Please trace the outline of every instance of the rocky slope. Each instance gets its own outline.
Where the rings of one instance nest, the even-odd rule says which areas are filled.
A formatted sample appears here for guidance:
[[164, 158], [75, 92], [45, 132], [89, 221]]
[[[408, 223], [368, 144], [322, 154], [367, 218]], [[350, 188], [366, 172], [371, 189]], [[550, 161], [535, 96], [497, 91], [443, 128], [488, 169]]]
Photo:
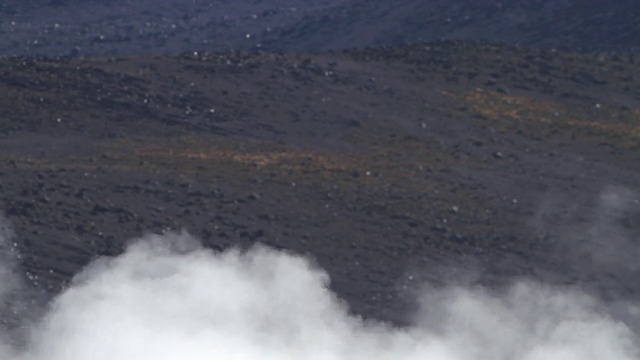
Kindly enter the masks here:
[[22, 265], [35, 288], [54, 295], [78, 269], [97, 256], [118, 254], [129, 239], [150, 232], [189, 230], [211, 248], [246, 247], [257, 242], [311, 256], [332, 275], [332, 287], [359, 314], [404, 323], [413, 306], [413, 293], [421, 283], [477, 283], [499, 286], [521, 277], [547, 282], [578, 285], [607, 299], [638, 299], [638, 208], [640, 113], [640, 75], [636, 57], [586, 55], [463, 42], [446, 41], [424, 45], [317, 53], [201, 53], [175, 57], [138, 57], [75, 59], [7, 58], [0, 62], [0, 206], [16, 233], [15, 242], [22, 255]]

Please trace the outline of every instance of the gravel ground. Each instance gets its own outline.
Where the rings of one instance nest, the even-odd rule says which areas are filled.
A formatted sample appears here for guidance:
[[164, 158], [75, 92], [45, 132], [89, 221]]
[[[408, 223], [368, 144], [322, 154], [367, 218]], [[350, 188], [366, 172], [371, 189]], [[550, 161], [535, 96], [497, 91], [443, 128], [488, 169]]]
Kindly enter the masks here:
[[640, 89], [637, 59], [632, 56], [595, 56], [453, 41], [422, 45], [320, 53], [202, 53], [183, 56], [55, 59], [11, 58], [0, 60], [0, 206], [14, 231], [22, 266], [34, 290], [53, 296], [79, 269], [97, 256], [120, 254], [128, 240], [148, 233], [185, 230], [200, 238], [207, 247], [219, 250], [261, 243], [310, 256], [330, 274], [333, 288], [357, 314], [404, 324], [415, 307], [414, 295], [421, 283], [503, 286], [521, 277], [546, 283], [578, 286], [608, 301], [639, 299], [638, 236]]

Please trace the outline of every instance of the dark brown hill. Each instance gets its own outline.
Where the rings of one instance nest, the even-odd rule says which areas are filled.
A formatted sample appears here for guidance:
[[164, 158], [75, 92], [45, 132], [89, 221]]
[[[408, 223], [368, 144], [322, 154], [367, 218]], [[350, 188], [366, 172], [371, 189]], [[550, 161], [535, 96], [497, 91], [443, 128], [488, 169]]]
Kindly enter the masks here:
[[498, 286], [520, 277], [582, 286], [610, 299], [638, 297], [638, 207], [640, 116], [640, 59], [632, 56], [596, 56], [457, 42], [441, 42], [428, 45], [383, 48], [327, 53], [203, 53], [180, 57], [149, 57], [70, 59], [5, 58], [0, 65], [0, 206], [15, 230], [24, 268], [37, 287], [54, 294], [79, 268], [96, 256], [119, 254], [127, 240], [145, 233], [184, 229], [201, 238], [206, 245], [216, 249], [260, 243], [311, 255], [332, 275], [332, 286], [357, 313], [402, 322], [411, 307], [411, 293], [419, 282], [476, 282]]

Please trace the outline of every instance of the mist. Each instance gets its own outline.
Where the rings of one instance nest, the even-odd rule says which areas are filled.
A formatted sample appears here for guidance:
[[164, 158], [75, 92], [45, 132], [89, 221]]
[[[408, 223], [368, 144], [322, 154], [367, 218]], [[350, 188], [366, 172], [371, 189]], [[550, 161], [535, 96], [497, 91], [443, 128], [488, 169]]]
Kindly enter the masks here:
[[[38, 319], [31, 319], [20, 326], [23, 340], [16, 343], [13, 330], [6, 326], [0, 337], [0, 358], [15, 360], [122, 360], [145, 359], [167, 360], [232, 359], [328, 359], [424, 359], [447, 360], [480, 359], [567, 360], [576, 359], [639, 359], [638, 336], [624, 323], [610, 316], [605, 305], [576, 289], [553, 287], [531, 282], [516, 282], [510, 289], [498, 291], [477, 287], [425, 288], [421, 298], [422, 310], [415, 314], [414, 326], [402, 328], [350, 315], [347, 305], [329, 290], [330, 278], [311, 259], [258, 245], [246, 251], [214, 252], [201, 246], [198, 240], [184, 232], [163, 235], [150, 235], [134, 241], [119, 257], [97, 259], [74, 278], [69, 287], [51, 301]], [[0, 272], [0, 304], [6, 308], [14, 305], [21, 288], [14, 266], [11, 236], [5, 225], [0, 233], [3, 251]]]

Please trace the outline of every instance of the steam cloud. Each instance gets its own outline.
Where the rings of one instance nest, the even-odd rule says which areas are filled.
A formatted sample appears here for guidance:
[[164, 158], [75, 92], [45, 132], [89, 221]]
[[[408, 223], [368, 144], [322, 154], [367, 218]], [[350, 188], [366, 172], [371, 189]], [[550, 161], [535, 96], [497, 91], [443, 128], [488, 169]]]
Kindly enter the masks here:
[[[471, 359], [575, 360], [639, 359], [638, 336], [623, 323], [613, 320], [594, 299], [580, 293], [528, 283], [519, 283], [503, 294], [481, 289], [454, 288], [426, 291], [423, 301], [424, 309], [411, 328], [397, 328], [381, 323], [365, 321], [348, 314], [346, 307], [328, 288], [329, 278], [324, 272], [302, 257], [261, 247], [242, 252], [234, 250], [219, 254], [203, 248], [187, 233], [160, 236], [149, 236], [134, 242], [122, 256], [97, 260], [75, 277], [70, 287], [52, 301], [44, 316], [29, 326], [27, 338], [22, 345], [11, 345], [9, 330], [0, 336], [0, 358], [15, 360], [134, 360], [144, 359], [167, 360], [241, 359], [252, 360], [325, 359], [330, 360], [415, 359], [456, 360]], [[15, 288], [15, 276], [4, 258], [5, 269], [0, 269], [0, 303], [7, 305], [7, 297]], [[8, 232], [2, 231], [2, 244], [8, 244]]]

